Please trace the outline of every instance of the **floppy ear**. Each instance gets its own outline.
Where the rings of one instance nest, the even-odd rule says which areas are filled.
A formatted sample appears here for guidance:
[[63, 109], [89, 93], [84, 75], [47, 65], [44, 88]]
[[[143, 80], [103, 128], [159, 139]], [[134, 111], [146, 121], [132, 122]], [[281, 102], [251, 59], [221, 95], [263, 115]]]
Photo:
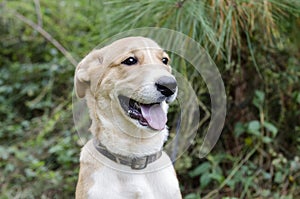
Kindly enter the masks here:
[[87, 70], [82, 66], [81, 65], [82, 61], [77, 67], [75, 74], [74, 81], [74, 83], [76, 94], [79, 98], [83, 98], [85, 95], [85, 93], [89, 86], [90, 82], [89, 76]]
[[85, 96], [86, 92], [90, 87], [91, 81], [90, 77], [96, 67], [100, 65], [102, 61], [100, 50], [94, 50], [85, 57], [77, 66], [75, 71], [74, 82], [75, 89], [76, 95], [80, 98], [86, 97]]

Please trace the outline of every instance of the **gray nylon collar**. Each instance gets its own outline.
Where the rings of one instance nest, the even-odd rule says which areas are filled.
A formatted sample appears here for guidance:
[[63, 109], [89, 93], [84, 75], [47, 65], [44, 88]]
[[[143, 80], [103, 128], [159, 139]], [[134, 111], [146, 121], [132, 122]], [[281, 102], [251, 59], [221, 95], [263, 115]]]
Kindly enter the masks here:
[[140, 170], [146, 168], [148, 164], [149, 164], [155, 161], [160, 158], [162, 154], [162, 150], [156, 153], [145, 156], [139, 157], [130, 157], [117, 154], [110, 152], [102, 143], [95, 139], [93, 139], [93, 143], [96, 150], [106, 157], [115, 162], [119, 164], [125, 165], [131, 167], [131, 169], [136, 170]]

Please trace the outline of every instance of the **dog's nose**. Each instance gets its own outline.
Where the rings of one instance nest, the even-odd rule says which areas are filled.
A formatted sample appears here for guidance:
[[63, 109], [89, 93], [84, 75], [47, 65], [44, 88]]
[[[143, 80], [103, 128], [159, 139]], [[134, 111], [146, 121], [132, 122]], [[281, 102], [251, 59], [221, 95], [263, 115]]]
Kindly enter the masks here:
[[168, 97], [172, 95], [176, 92], [177, 87], [177, 83], [175, 79], [171, 77], [166, 76], [162, 76], [164, 77], [159, 78], [155, 84], [157, 88], [157, 90], [161, 92], [164, 96]]

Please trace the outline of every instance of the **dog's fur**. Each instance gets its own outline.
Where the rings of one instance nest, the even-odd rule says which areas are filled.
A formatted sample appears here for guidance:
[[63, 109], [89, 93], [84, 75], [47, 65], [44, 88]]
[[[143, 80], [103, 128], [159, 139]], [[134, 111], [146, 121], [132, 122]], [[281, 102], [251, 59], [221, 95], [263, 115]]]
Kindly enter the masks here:
[[[153, 40], [142, 37], [129, 37], [117, 41], [101, 49], [94, 50], [83, 59], [76, 68], [75, 77], [75, 87], [77, 96], [86, 99], [92, 124], [90, 130], [94, 137], [102, 143], [111, 152], [125, 156], [136, 157], [148, 155], [160, 151], [168, 135], [168, 131], [166, 127], [161, 130], [156, 130], [142, 125], [136, 120], [130, 118], [122, 108], [119, 101], [118, 96], [123, 95], [134, 99], [143, 104], [149, 104], [157, 102], [157, 99], [162, 98], [161, 94], [157, 89], [155, 83], [160, 78], [164, 76], [174, 78], [171, 74], [171, 66], [162, 62], [162, 58], [168, 58], [168, 56]], [[128, 166], [119, 164], [107, 158], [97, 151], [94, 146], [91, 140], [83, 147], [80, 158], [80, 169], [79, 178], [76, 190], [76, 199], [88, 198], [101, 199], [131, 199], [135, 198], [152, 199], [177, 199], [181, 198], [178, 181], [172, 163], [166, 153], [163, 152], [162, 156], [157, 160], [141, 170], [133, 170]], [[167, 102], [171, 102], [175, 99], [177, 91], [173, 95], [160, 101], [160, 104], [166, 114], [168, 107]], [[129, 57], [135, 57], [138, 61], [136, 64], [128, 66], [121, 63]]]

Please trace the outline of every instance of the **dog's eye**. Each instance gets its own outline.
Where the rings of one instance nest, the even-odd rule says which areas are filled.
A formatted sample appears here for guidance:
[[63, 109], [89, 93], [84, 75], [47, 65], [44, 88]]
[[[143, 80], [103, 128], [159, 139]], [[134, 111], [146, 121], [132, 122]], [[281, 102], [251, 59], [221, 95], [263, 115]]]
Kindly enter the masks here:
[[137, 63], [139, 61], [134, 57], [130, 57], [128, 58], [120, 63], [123, 63], [121, 64], [129, 65], [133, 65]]
[[164, 57], [163, 59], [162, 57], [162, 61], [166, 66], [168, 64], [169, 60], [168, 58]]

